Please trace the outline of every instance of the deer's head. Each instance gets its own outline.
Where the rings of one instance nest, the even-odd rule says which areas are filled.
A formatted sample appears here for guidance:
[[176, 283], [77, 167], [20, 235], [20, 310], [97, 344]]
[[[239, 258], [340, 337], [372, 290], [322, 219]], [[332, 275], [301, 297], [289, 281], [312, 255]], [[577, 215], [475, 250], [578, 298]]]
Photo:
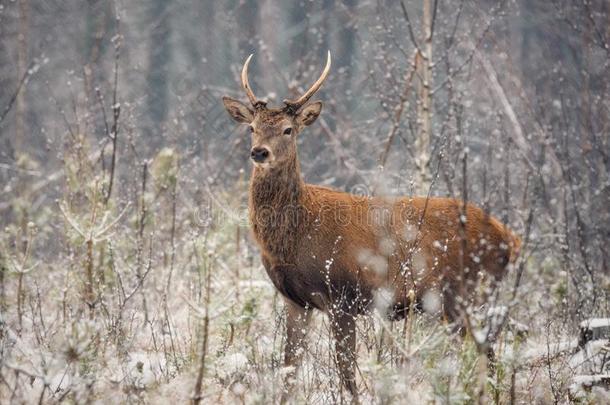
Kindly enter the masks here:
[[318, 101], [307, 104], [310, 98], [317, 92], [328, 75], [331, 63], [330, 51], [328, 53], [326, 65], [320, 77], [301, 97], [295, 100], [284, 100], [285, 106], [281, 108], [269, 108], [264, 101], [257, 99], [250, 86], [248, 78], [248, 66], [252, 56], [248, 57], [243, 67], [241, 77], [243, 86], [250, 103], [250, 106], [228, 96], [222, 97], [225, 107], [232, 118], [238, 122], [248, 125], [252, 136], [252, 144], [250, 156], [256, 165], [263, 168], [272, 168], [296, 160], [296, 137], [304, 127], [313, 123], [321, 113], [322, 102]]

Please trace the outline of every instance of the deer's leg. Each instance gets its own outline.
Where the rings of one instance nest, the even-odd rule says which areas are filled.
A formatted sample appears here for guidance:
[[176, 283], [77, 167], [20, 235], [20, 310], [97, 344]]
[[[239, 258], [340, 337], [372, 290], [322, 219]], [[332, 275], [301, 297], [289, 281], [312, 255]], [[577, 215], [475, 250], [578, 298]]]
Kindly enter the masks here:
[[331, 312], [330, 315], [331, 328], [335, 339], [335, 358], [342, 381], [357, 403], [358, 392], [355, 379], [356, 353], [356, 320], [355, 315], [338, 309]]
[[492, 343], [489, 343], [489, 345], [486, 349], [486, 353], [488, 368], [488, 373], [491, 378], [495, 375], [497, 367], [497, 361], [494, 349]]
[[284, 354], [284, 365], [291, 368], [286, 375], [284, 383], [285, 387], [282, 397], [282, 402], [284, 402], [290, 394], [294, 386], [296, 373], [302, 359], [303, 354], [305, 350], [307, 329], [310, 323], [312, 310], [311, 308], [304, 308], [288, 299], [285, 299], [286, 307], [286, 327], [287, 337]]
[[[446, 286], [442, 294], [442, 313], [444, 318], [449, 324], [453, 324], [454, 322], [459, 321], [461, 317], [459, 311], [458, 304], [453, 291], [452, 287]], [[460, 324], [456, 326], [456, 332], [462, 325]]]

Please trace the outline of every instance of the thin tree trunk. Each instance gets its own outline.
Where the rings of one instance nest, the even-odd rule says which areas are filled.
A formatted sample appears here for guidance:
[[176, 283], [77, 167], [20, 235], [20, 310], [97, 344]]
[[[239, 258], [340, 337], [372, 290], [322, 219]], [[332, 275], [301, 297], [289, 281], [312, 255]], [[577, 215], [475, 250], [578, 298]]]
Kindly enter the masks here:
[[[19, 13], [18, 56], [18, 78], [25, 77], [28, 66], [28, 50], [29, 0], [19, 0]], [[16, 152], [20, 151], [24, 142], [25, 128], [25, 113], [26, 109], [25, 88], [18, 92], [16, 102], [16, 114], [15, 137], [14, 147]]]
[[433, 47], [432, 45], [433, 23], [433, 5], [432, 0], [423, 0], [423, 19], [422, 24], [424, 37], [417, 64], [418, 70], [417, 92], [419, 101], [417, 106], [418, 128], [416, 143], [418, 174], [416, 183], [419, 193], [426, 193], [431, 179], [429, 170], [431, 127], [431, 113], [432, 103], [431, 96], [432, 74], [431, 63]]

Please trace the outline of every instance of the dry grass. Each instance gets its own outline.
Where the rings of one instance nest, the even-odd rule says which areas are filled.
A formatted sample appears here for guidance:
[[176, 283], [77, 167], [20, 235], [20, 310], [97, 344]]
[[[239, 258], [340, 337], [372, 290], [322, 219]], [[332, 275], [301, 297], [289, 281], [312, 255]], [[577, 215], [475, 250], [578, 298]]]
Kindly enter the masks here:
[[[152, 163], [143, 167], [132, 198], [104, 200], [107, 178], [97, 175], [86, 151], [78, 141], [66, 150], [64, 192], [58, 203], [29, 213], [28, 219], [15, 206], [13, 220], [2, 235], [0, 255], [3, 270], [0, 342], [0, 398], [9, 403], [99, 402], [185, 403], [197, 397], [204, 403], [277, 403], [282, 392], [283, 303], [267, 278], [243, 221], [244, 180], [227, 190], [216, 192], [210, 204], [195, 204], [182, 194], [178, 156], [171, 149], [162, 150]], [[566, 293], [552, 271], [536, 271], [536, 261], [529, 260], [516, 304], [511, 305], [511, 316], [530, 326], [530, 336], [523, 340], [507, 329], [497, 344], [499, 359], [497, 373], [488, 379], [473, 341], [452, 335], [440, 321], [426, 314], [414, 316], [409, 324], [384, 322], [375, 313], [359, 321], [359, 385], [363, 402], [402, 403], [538, 402], [566, 401], [571, 377], [583, 367], [558, 347], [574, 332], [565, 327], [560, 304]], [[342, 388], [334, 366], [327, 318], [316, 314], [303, 367], [299, 373], [295, 400], [304, 403], [339, 403], [350, 399]]]

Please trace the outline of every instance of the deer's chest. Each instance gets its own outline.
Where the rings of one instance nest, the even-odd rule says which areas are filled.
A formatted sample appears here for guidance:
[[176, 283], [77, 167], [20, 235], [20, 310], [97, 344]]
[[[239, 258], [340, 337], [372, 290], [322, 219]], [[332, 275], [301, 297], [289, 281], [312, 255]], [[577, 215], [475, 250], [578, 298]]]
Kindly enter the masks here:
[[267, 257], [263, 255], [263, 264], [270, 279], [278, 291], [285, 297], [291, 300], [302, 307], [308, 306], [323, 310], [326, 306], [327, 298], [325, 294], [324, 284], [323, 280], [319, 277], [319, 273], [315, 271], [304, 271], [299, 266], [292, 264], [275, 264]]

